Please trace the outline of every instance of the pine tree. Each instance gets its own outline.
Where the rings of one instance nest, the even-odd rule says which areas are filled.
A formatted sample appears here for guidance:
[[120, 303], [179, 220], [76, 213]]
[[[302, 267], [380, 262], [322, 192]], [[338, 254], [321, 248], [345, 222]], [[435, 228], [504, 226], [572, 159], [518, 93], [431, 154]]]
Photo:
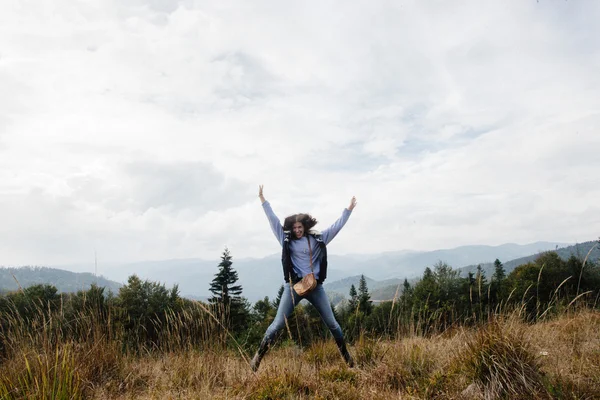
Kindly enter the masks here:
[[486, 287], [487, 283], [486, 275], [480, 263], [477, 267], [475, 278], [477, 287], [477, 298], [479, 306], [479, 317], [482, 317], [484, 314], [484, 306], [487, 302], [488, 298], [487, 299], [486, 293], [488, 288]]
[[256, 318], [256, 320], [260, 321], [265, 320], [273, 308], [273, 306], [268, 297], [269, 296], [265, 296], [263, 300], [259, 300], [254, 304], [253, 308], [253, 312]]
[[486, 287], [487, 283], [487, 280], [485, 272], [483, 269], [481, 264], [480, 263], [477, 267], [475, 276], [478, 293], [480, 300], [482, 299], [487, 289]]
[[370, 299], [370, 295], [368, 291], [366, 280], [364, 276], [365, 275], [361, 275], [358, 292], [359, 310], [365, 314], [365, 315], [369, 315], [372, 310], [372, 303]]
[[284, 291], [284, 287], [285, 286], [281, 285], [278, 291], [277, 297], [276, 298], [273, 302], [272, 304], [273, 308], [277, 309], [278, 308], [281, 301], [282, 296]]
[[493, 280], [497, 282], [500, 282], [505, 279], [506, 275], [505, 270], [502, 263], [499, 259], [496, 259], [494, 263], [495, 272], [494, 272], [493, 276]]
[[410, 283], [409, 283], [407, 278], [405, 278], [403, 283], [403, 287], [402, 292], [399, 299], [399, 305], [402, 309], [403, 313], [410, 309], [413, 303], [413, 294], [414, 290]]
[[478, 283], [478, 284], [485, 285], [487, 282], [485, 271], [486, 270], [483, 270], [481, 263], [477, 266], [476, 273], [476, 279]]
[[218, 266], [219, 270], [212, 282], [209, 289], [213, 294], [209, 301], [215, 306], [215, 312], [218, 314], [225, 326], [237, 330], [246, 329], [249, 312], [247, 302], [241, 297], [242, 289], [242, 285], [236, 285], [238, 278], [238, 274], [232, 267], [232, 257], [228, 249], [225, 248]]
[[439, 286], [436, 280], [434, 273], [430, 267], [426, 267], [423, 274], [421, 280], [416, 283], [414, 287], [413, 292], [415, 296], [415, 300], [420, 303], [425, 304], [429, 304], [438, 302], [439, 296]]
[[475, 276], [473, 272], [468, 272], [467, 283], [468, 283], [469, 291], [469, 299], [471, 304], [474, 302], [473, 297], [476, 285], [476, 281]]
[[350, 300], [349, 298], [348, 308], [351, 313], [356, 311], [358, 304], [358, 294], [354, 285], [355, 284], [352, 284], [349, 292]]
[[411, 286], [406, 277], [403, 283], [403, 292], [405, 293], [410, 291], [411, 290]]
[[494, 263], [494, 272], [491, 283], [490, 288], [490, 294], [491, 300], [493, 305], [497, 305], [500, 301], [503, 296], [506, 275], [505, 270], [502, 263], [497, 258]]

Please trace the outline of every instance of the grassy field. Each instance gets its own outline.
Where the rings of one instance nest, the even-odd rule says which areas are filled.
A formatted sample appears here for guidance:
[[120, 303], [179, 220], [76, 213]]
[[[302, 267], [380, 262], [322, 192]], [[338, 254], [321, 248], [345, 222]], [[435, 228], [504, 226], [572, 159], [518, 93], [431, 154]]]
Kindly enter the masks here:
[[349, 348], [358, 365], [352, 369], [346, 368], [332, 340], [317, 343], [303, 350], [288, 341], [269, 352], [257, 373], [251, 372], [248, 363], [249, 354], [215, 345], [202, 349], [175, 345], [171, 351], [143, 351], [134, 354], [123, 352], [120, 340], [108, 339], [104, 329], [97, 329], [90, 323], [85, 341], [62, 340], [52, 328], [52, 320], [47, 320], [34, 333], [19, 328], [20, 322], [15, 320], [11, 330], [3, 332], [6, 349], [0, 365], [0, 398], [5, 399], [279, 399], [376, 399], [539, 398], [590, 399], [600, 398], [600, 312], [585, 309], [535, 324], [525, 324], [515, 315], [504, 315], [476, 328], [455, 328], [438, 335], [427, 337], [412, 336], [392, 341], [362, 338]]

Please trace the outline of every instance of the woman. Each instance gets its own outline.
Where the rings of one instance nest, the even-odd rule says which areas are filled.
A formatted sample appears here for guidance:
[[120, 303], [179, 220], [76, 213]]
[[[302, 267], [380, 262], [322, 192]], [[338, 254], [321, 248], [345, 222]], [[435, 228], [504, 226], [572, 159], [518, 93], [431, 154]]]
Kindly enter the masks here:
[[[258, 350], [250, 363], [253, 371], [257, 370], [263, 357], [274, 340], [277, 333], [284, 325], [296, 305], [303, 299], [307, 299], [318, 311], [334, 337], [341, 354], [348, 365], [353, 368], [353, 360], [346, 347], [342, 331], [332, 311], [329, 300], [322, 286], [327, 274], [327, 257], [326, 246], [337, 234], [345, 224], [357, 203], [355, 196], [351, 200], [350, 205], [344, 210], [341, 217], [330, 227], [320, 233], [311, 231], [318, 221], [307, 214], [296, 214], [286, 218], [283, 227], [271, 208], [270, 203], [264, 199], [262, 184], [259, 188], [259, 196], [273, 232], [282, 247], [282, 260], [285, 284], [284, 289], [275, 319], [268, 328]], [[294, 292], [293, 285], [312, 272], [317, 280], [317, 286], [303, 297]]]

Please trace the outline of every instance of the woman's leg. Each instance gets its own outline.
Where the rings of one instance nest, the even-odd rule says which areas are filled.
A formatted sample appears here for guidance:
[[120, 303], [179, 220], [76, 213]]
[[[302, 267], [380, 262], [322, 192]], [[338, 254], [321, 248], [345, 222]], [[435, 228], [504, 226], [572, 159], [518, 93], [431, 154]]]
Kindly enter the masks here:
[[267, 329], [258, 350], [251, 363], [251, 367], [253, 371], [257, 370], [263, 357], [267, 351], [269, 347], [273, 342], [278, 331], [285, 326], [286, 319], [290, 316], [294, 308], [301, 299], [290, 287], [289, 283], [285, 283], [283, 293], [281, 297], [280, 302], [275, 319], [273, 321]]
[[332, 310], [331, 305], [326, 293], [321, 284], [318, 284], [315, 289], [308, 294], [306, 298], [317, 310], [320, 313], [321, 317], [331, 332], [335, 339], [343, 339], [343, 334], [340, 326], [336, 320]]
[[317, 309], [321, 316], [321, 317], [330, 330], [346, 363], [351, 367], [355, 366], [353, 360], [347, 349], [341, 328], [336, 320], [331, 307], [330, 302], [321, 284], [318, 284], [316, 288], [305, 297]]

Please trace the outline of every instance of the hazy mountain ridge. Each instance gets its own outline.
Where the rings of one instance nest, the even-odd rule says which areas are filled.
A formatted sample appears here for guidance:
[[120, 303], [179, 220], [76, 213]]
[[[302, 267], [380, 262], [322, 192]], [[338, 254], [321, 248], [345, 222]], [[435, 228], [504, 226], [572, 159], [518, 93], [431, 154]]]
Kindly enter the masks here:
[[[430, 267], [441, 260], [454, 267], [482, 263], [490, 263], [497, 258], [505, 260], [516, 254], [515, 259], [555, 248], [560, 243], [548, 242], [538, 242], [526, 245], [508, 244], [497, 246], [463, 246], [453, 249], [445, 249], [428, 252], [402, 251], [378, 254], [340, 255], [330, 254], [328, 276], [325, 287], [328, 291], [346, 296], [353, 282], [357, 288], [361, 273], [368, 277], [367, 284], [371, 293], [377, 296], [380, 290], [384, 293], [391, 291], [385, 287], [393, 286], [395, 291], [398, 285], [407, 277], [410, 281], [420, 277], [425, 267]], [[121, 264], [99, 264], [99, 269], [106, 278], [124, 284], [130, 275], [135, 274], [141, 278], [163, 283], [168, 287], [178, 284], [181, 296], [201, 298], [210, 297], [209, 286], [218, 270], [217, 266], [220, 260], [186, 259], [175, 259]], [[240, 283], [243, 287], [243, 294], [249, 301], [254, 302], [267, 296], [274, 299], [283, 281], [283, 277], [280, 256], [276, 254], [259, 259], [246, 258], [238, 260], [233, 254], [233, 267], [238, 273]], [[61, 266], [70, 270], [83, 270], [93, 268], [93, 265], [80, 265]], [[345, 278], [349, 279], [347, 285], [337, 282]]]
[[[600, 246], [597, 246], [598, 241], [590, 241], [549, 251], [555, 251], [562, 259], [566, 260], [573, 255], [582, 260], [588, 255], [588, 262], [598, 262], [600, 259]], [[401, 294], [402, 290], [401, 282], [398, 292], [398, 284], [386, 286], [381, 285], [381, 282], [374, 282], [374, 291], [369, 288], [372, 300], [392, 300], [396, 293]], [[507, 275], [519, 266], [536, 260], [543, 252], [538, 253], [516, 259], [503, 262], [503, 266]], [[456, 269], [460, 272], [460, 276], [465, 277], [470, 272], [475, 273], [478, 265], [481, 265], [484, 272], [489, 281], [494, 272], [494, 262], [470, 265]], [[420, 277], [409, 279], [409, 282], [412, 286]], [[346, 297], [349, 289], [349, 285], [346, 293]]]
[[[590, 253], [588, 259], [589, 262], [597, 262], [600, 258], [600, 246], [595, 246], [599, 241], [588, 241], [590, 242], [579, 243], [574, 245], [556, 249], [554, 250], [562, 259], [566, 260], [573, 255], [582, 260]], [[505, 262], [501, 261], [506, 272], [508, 274], [518, 266], [534, 261], [542, 253], [538, 251], [538, 253]], [[494, 272], [494, 262], [480, 264], [487, 277], [490, 277]], [[475, 272], [478, 265], [469, 265], [459, 268], [458, 269], [462, 276], [466, 276], [469, 272]]]
[[88, 290], [93, 283], [106, 288], [106, 292], [111, 291], [116, 294], [121, 286], [118, 282], [111, 281], [101, 276], [96, 276], [89, 272], [79, 273], [54, 268], [33, 266], [27, 266], [23, 267], [0, 267], [0, 290], [7, 292], [19, 290], [19, 286], [23, 288], [38, 284], [49, 284], [55, 286], [59, 292], [76, 292], [80, 290]]
[[548, 250], [554, 249], [558, 247], [568, 246], [569, 244], [550, 242], [536, 242], [531, 244], [521, 245], [510, 243], [497, 246], [479, 245], [462, 246], [452, 249], [444, 249], [428, 252], [404, 255], [396, 258], [387, 258], [396, 265], [382, 264], [379, 268], [375, 268], [369, 275], [374, 279], [398, 278], [403, 277], [412, 277], [421, 274], [426, 267], [430, 267], [439, 261], [443, 261], [452, 266], [460, 266], [490, 262], [492, 262], [497, 258], [501, 258], [510, 260]]

